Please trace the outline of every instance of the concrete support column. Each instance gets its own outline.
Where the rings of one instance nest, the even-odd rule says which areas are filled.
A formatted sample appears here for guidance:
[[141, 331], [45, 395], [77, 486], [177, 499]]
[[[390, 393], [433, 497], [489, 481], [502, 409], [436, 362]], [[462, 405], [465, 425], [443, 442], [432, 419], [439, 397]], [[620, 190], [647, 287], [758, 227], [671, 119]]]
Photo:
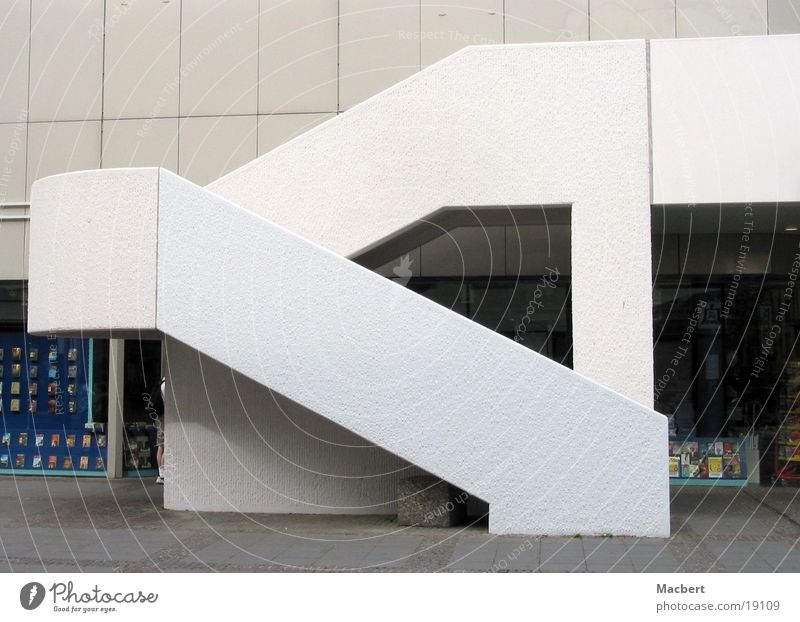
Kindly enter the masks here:
[[121, 339], [109, 339], [109, 388], [108, 392], [107, 473], [109, 478], [120, 478], [123, 474], [123, 453], [124, 431], [123, 408], [124, 374], [124, 349], [125, 341]]
[[651, 248], [649, 189], [649, 179], [640, 179], [641, 201], [631, 200], [631, 190], [619, 192], [620, 201], [606, 208], [596, 205], [572, 205], [572, 284], [573, 352], [574, 370], [650, 408], [654, 404]]

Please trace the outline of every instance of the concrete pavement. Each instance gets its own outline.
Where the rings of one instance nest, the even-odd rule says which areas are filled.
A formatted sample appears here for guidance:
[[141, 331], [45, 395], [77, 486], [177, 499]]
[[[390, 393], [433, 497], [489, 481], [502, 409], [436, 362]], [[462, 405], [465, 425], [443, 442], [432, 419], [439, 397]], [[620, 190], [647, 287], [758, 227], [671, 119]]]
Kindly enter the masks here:
[[394, 518], [175, 512], [161, 508], [162, 488], [145, 479], [112, 480], [8, 476], [0, 478], [0, 569], [6, 572], [36, 572], [339, 571], [630, 572], [774, 572], [800, 572], [800, 488], [688, 488], [672, 492], [672, 537], [665, 539], [577, 537], [565, 538], [488, 535], [485, 520], [460, 528], [432, 529], [399, 526]]

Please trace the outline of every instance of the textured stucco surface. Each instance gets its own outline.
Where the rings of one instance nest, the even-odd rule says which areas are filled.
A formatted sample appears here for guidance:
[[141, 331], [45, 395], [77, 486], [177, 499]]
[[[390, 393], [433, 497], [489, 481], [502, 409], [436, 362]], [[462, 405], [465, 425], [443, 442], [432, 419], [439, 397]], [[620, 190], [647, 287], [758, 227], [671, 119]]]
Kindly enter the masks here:
[[[165, 489], [165, 506], [172, 509], [244, 512], [345, 514], [392, 514], [396, 512], [397, 484], [400, 479], [420, 472], [414, 466], [222, 364], [174, 339], [167, 338], [165, 368], [168, 390], [166, 403], [167, 485]], [[253, 350], [250, 356], [258, 358], [260, 353]]]
[[574, 369], [647, 405], [653, 405], [650, 245], [650, 190], [646, 42], [622, 42], [475, 47], [463, 50], [211, 184], [208, 188], [237, 204], [343, 256], [352, 257], [445, 206], [572, 205], [572, 282]]
[[37, 181], [32, 188], [29, 276], [28, 331], [33, 332], [104, 332], [109, 330], [130, 331], [154, 329], [156, 313], [156, 231], [159, 168], [84, 171], [53, 176]]
[[[158, 328], [176, 340], [339, 425], [488, 502], [492, 533], [600, 534], [663, 536], [669, 533], [666, 418], [404, 288], [162, 170], [159, 201]], [[222, 509], [219, 497], [202, 484], [167, 493], [168, 508]], [[173, 384], [190, 383], [195, 394], [181, 410], [190, 410], [203, 400], [203, 376], [193, 375]], [[192, 440], [216, 436], [206, 420], [203, 434], [189, 433], [179, 455], [193, 449]], [[190, 458], [179, 458], [178, 469], [188, 478]], [[169, 423], [167, 436], [181, 423]], [[263, 441], [251, 441], [268, 453]], [[230, 479], [223, 490], [239, 485]]]
[[696, 203], [800, 201], [800, 159], [797, 154], [800, 134], [800, 34], [764, 37], [741, 37], [651, 41], [653, 153], [653, 203]]

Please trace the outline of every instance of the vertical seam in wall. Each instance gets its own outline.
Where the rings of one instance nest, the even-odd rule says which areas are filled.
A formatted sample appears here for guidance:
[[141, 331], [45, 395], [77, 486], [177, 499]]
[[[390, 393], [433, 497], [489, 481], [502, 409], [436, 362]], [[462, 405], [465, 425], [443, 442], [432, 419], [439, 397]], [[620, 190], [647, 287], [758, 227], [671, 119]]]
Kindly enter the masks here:
[[259, 158], [259, 134], [258, 130], [259, 126], [261, 77], [260, 70], [260, 64], [261, 36], [261, 0], [258, 0], [257, 13], [257, 64], [256, 97], [257, 101], [256, 112], [256, 158]]
[[645, 40], [645, 59], [646, 81], [646, 104], [647, 126], [648, 154], [649, 203], [652, 205], [653, 199], [654, 175], [653, 156], [652, 108], [651, 101], [651, 91], [652, 87], [651, 80], [651, 65], [650, 44], [650, 40]]
[[508, 231], [509, 227], [507, 225], [503, 227], [504, 232], [503, 241], [504, 242], [503, 257], [504, 261], [503, 262], [504, 266], [503, 275], [507, 277], [508, 276], [507, 265], [508, 237], [509, 232]]
[[160, 166], [156, 171], [156, 279], [155, 304], [153, 321], [153, 325], [157, 331], [158, 329], [158, 280], [160, 271], [158, 268], [158, 240], [161, 233], [161, 177], [162, 171]]
[[182, 71], [182, 30], [183, 0], [179, 0], [179, 21], [178, 44], [179, 52], [178, 75], [178, 86], [177, 127], [176, 138], [177, 142], [176, 151], [176, 173], [180, 174], [181, 169], [180, 160], [180, 144], [181, 122], [181, 93]]
[[159, 272], [159, 246], [160, 224], [160, 182], [162, 174], [162, 170], [159, 166], [157, 170], [156, 199], [156, 214], [155, 223], [156, 229], [155, 236], [156, 248], [155, 277], [155, 287], [154, 298], [155, 302], [153, 324], [156, 330], [159, 331], [158, 320], [158, 294]]
[[506, 0], [502, 0], [502, 41], [504, 45], [506, 42]]
[[104, 97], [105, 75], [105, 67], [106, 33], [105, 29], [107, 12], [107, 0], [104, 0], [103, 5], [103, 30], [101, 56], [101, 101], [100, 124], [99, 167], [103, 169], [103, 150], [104, 122]]
[[31, 77], [31, 61], [32, 39], [32, 10], [33, 0], [29, 0], [29, 10], [28, 63], [27, 88], [27, 95], [25, 115], [26, 135], [26, 140], [24, 183], [24, 190], [23, 199], [27, 199], [27, 203], [30, 198], [28, 186], [28, 164], [30, 144], [29, 138], [30, 134], [30, 125], [29, 121], [30, 113], [30, 99]]
[[337, 39], [336, 52], [337, 57], [336, 60], [337, 67], [336, 68], [336, 105], [335, 110], [337, 115], [341, 109], [340, 94], [340, 80], [341, 76], [340, 61], [341, 31], [341, 4], [340, 0], [337, 0], [337, 31], [336, 35]]
[[419, 71], [423, 70], [422, 69], [422, 5], [422, 0], [418, 0], [418, 32], [419, 36], [418, 41], [418, 55]]
[[674, 38], [678, 38], [677, 12], [677, 1], [679, 0], [674, 0], [673, 3], [674, 13], [673, 17], [674, 27]]
[[587, 40], [591, 41], [591, 0], [587, 0]]

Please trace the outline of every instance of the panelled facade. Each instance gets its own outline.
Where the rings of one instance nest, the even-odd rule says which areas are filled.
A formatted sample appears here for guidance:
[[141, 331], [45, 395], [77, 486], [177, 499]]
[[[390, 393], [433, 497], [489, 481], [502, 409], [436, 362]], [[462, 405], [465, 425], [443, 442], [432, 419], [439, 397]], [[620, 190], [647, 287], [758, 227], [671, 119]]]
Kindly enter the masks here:
[[207, 183], [467, 45], [476, 44], [780, 34], [800, 32], [800, 0], [463, 0], [437, 3], [418, 0], [96, 0], [4, 0], [0, 30], [0, 84], [0, 148], [4, 154], [0, 182], [0, 203], [27, 202], [33, 181], [51, 174], [84, 169], [160, 165], [202, 185]]

